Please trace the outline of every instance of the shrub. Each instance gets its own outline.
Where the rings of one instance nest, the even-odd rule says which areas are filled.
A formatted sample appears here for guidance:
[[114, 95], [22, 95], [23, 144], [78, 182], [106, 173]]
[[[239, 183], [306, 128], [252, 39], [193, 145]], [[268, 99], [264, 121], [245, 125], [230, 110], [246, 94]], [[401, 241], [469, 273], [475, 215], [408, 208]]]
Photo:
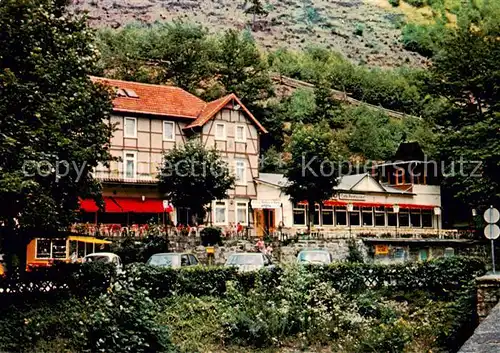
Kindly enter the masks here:
[[431, 35], [431, 30], [429, 26], [415, 24], [409, 23], [404, 26], [402, 32], [402, 39], [401, 39], [403, 46], [406, 50], [413, 51], [427, 57], [431, 57], [434, 52], [434, 48], [435, 44]]
[[356, 351], [360, 353], [376, 353], [380, 352], [403, 353], [407, 344], [411, 342], [413, 333], [412, 327], [404, 320], [400, 319], [393, 323], [389, 324], [373, 325], [370, 330], [367, 331], [360, 335]]
[[394, 7], [398, 7], [400, 4], [400, 0], [388, 0], [389, 3]]
[[154, 319], [157, 313], [157, 309], [145, 291], [135, 289], [126, 282], [118, 281], [110, 292], [101, 296], [95, 304], [95, 309], [85, 322], [87, 329], [84, 349], [94, 352], [174, 352], [175, 350], [170, 340], [166, 326], [158, 324]]
[[168, 242], [164, 235], [163, 235], [158, 231], [153, 231], [145, 236], [144, 238], [126, 237], [112, 243], [111, 247], [111, 251], [117, 254], [121, 258], [123, 263], [126, 264], [137, 262], [146, 262], [152, 254], [168, 251]]
[[422, 7], [426, 5], [426, 0], [404, 0], [410, 5], [416, 7]]
[[357, 23], [356, 25], [353, 33], [358, 36], [362, 36], [364, 31], [364, 25], [360, 23]]
[[359, 263], [363, 263], [364, 261], [364, 257], [355, 240], [349, 240], [348, 247], [348, 254], [347, 261], [350, 262]]
[[200, 232], [202, 244], [204, 246], [217, 245], [222, 245], [221, 230], [220, 228], [214, 227], [206, 227]]
[[247, 293], [243, 293], [233, 286], [228, 286], [227, 305], [222, 318], [227, 341], [234, 344], [264, 347], [278, 344], [296, 336], [304, 337], [307, 342], [313, 342], [318, 344], [325, 343], [342, 332], [355, 333], [364, 320], [357, 312], [356, 306], [343, 295], [331, 287], [328, 283], [322, 282], [312, 273], [304, 267], [298, 267], [288, 268], [282, 275], [281, 284], [272, 291], [260, 281], [256, 281], [256, 286]]

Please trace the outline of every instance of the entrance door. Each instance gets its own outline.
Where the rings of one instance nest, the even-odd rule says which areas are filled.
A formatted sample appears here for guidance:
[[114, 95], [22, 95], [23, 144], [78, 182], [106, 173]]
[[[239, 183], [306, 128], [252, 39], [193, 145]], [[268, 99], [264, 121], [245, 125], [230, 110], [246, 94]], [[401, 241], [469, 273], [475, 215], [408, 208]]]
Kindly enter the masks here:
[[275, 225], [275, 210], [273, 209], [264, 209], [265, 221], [265, 229], [267, 234], [268, 234], [275, 231], [276, 226]]
[[264, 210], [262, 209], [255, 209], [254, 212], [254, 216], [256, 233], [258, 237], [263, 237], [265, 233], [265, 221]]

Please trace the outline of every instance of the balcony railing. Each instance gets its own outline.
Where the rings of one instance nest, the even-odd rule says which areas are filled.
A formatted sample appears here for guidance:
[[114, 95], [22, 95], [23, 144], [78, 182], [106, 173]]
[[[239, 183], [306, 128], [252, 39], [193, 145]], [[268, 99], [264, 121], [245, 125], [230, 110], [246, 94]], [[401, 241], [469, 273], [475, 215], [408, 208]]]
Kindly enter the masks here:
[[123, 172], [116, 170], [97, 170], [92, 173], [96, 179], [103, 181], [108, 181], [128, 183], [139, 183], [144, 182], [149, 183], [153, 183], [157, 182], [157, 173], [137, 173], [134, 179], [127, 176]]

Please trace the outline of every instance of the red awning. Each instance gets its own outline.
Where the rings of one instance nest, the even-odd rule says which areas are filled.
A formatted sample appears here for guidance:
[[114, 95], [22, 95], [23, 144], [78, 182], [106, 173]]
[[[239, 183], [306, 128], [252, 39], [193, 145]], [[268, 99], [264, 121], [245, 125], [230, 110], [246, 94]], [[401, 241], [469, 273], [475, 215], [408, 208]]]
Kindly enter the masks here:
[[[380, 203], [368, 202], [359, 202], [353, 201], [355, 202], [351, 202], [354, 206], [361, 207], [383, 207], [392, 208], [395, 204]], [[431, 210], [438, 206], [432, 205], [410, 204], [398, 204], [401, 209], [426, 209]], [[328, 206], [346, 206], [350, 202], [345, 201], [335, 200], [327, 200], [323, 202], [323, 205]], [[306, 201], [302, 201], [298, 203], [301, 205], [306, 205], [309, 203]]]
[[[125, 213], [129, 212], [138, 213], [153, 213], [172, 212], [172, 208], [170, 205], [165, 211], [163, 207], [163, 201], [159, 199], [145, 199], [144, 201], [140, 198], [111, 197], [104, 197], [105, 208], [105, 212], [110, 213]], [[80, 201], [81, 209], [86, 212], [97, 212], [98, 208], [93, 200], [86, 199]]]

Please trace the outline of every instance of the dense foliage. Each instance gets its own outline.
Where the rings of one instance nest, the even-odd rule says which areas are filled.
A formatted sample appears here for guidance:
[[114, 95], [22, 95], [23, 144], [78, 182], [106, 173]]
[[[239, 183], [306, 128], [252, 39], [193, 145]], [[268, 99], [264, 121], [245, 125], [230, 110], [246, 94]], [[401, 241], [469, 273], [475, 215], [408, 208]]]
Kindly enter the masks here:
[[491, 3], [476, 11], [470, 9], [459, 14], [457, 27], [445, 36], [434, 59], [434, 64], [431, 71], [433, 78], [431, 86], [435, 93], [445, 98], [447, 103], [447, 109], [436, 115], [434, 121], [440, 134], [438, 147], [441, 159], [445, 162], [446, 184], [455, 195], [473, 207], [485, 208], [492, 204], [498, 206], [500, 202], [500, 186], [498, 176], [500, 172], [500, 107], [499, 103], [500, 91], [500, 70], [497, 64], [500, 60], [499, 23], [500, 5]]
[[386, 108], [419, 116], [421, 104], [424, 97], [422, 93], [424, 71], [406, 69], [394, 70], [385, 70], [355, 65], [337, 53], [329, 51], [323, 48], [312, 47], [302, 52], [296, 52], [285, 49], [278, 50], [270, 54], [268, 59], [272, 70], [281, 74], [313, 83], [327, 83], [330, 88], [345, 92], [355, 98], [376, 105], [380, 105]]
[[166, 235], [162, 235], [156, 226], [149, 224], [150, 230], [146, 236], [139, 239], [132, 236], [126, 236], [116, 240], [111, 245], [111, 251], [119, 256], [124, 264], [127, 264], [137, 262], [145, 262], [153, 255], [157, 253], [168, 252], [168, 240]]
[[[412, 263], [393, 266], [340, 263], [325, 267], [291, 267], [253, 273], [240, 273], [230, 268], [191, 268], [176, 270], [133, 265], [127, 267], [125, 273], [115, 277], [104, 286], [93, 281], [92, 276], [109, 278], [111, 267], [92, 264], [67, 266], [66, 270], [88, 275], [79, 278], [80, 290], [75, 286], [65, 291], [44, 293], [30, 292], [2, 294], [0, 323], [4, 329], [0, 335], [0, 349], [11, 351], [129, 352], [174, 352], [220, 351], [227, 347], [238, 351], [260, 347], [300, 347], [306, 345], [339, 347], [338, 352], [385, 352], [430, 351], [453, 351], [470, 335], [473, 328], [474, 303], [470, 283], [476, 276], [484, 273], [484, 263], [476, 259], [456, 257], [423, 263]], [[50, 268], [30, 279], [30, 283], [37, 283], [44, 278], [54, 280], [61, 269]], [[86, 283], [96, 285], [96, 289], [88, 292]]]
[[229, 30], [220, 35], [210, 36], [205, 28], [193, 24], [176, 21], [172, 23], [156, 24], [148, 27], [137, 24], [129, 25], [120, 30], [102, 29], [98, 35], [97, 45], [103, 55], [100, 64], [100, 73], [116, 78], [135, 81], [172, 84], [178, 86], [207, 99], [218, 98], [227, 93], [234, 93], [246, 104], [250, 105], [273, 94], [266, 63], [263, 59], [252, 37], [248, 33]]
[[93, 84], [89, 76], [94, 70], [98, 55], [93, 45], [94, 39], [92, 32], [87, 29], [85, 20], [65, 13], [66, 1], [46, 0], [41, 1], [27, 0], [6, 0], [0, 7], [0, 137], [0, 197], [2, 204], [0, 215], [0, 229], [7, 238], [16, 231], [29, 230], [60, 230], [75, 221], [75, 212], [79, 207], [79, 198], [100, 197], [100, 187], [90, 172], [100, 163], [105, 163], [111, 158], [108, 149], [112, 127], [106, 122], [112, 108], [109, 92], [103, 87]]

